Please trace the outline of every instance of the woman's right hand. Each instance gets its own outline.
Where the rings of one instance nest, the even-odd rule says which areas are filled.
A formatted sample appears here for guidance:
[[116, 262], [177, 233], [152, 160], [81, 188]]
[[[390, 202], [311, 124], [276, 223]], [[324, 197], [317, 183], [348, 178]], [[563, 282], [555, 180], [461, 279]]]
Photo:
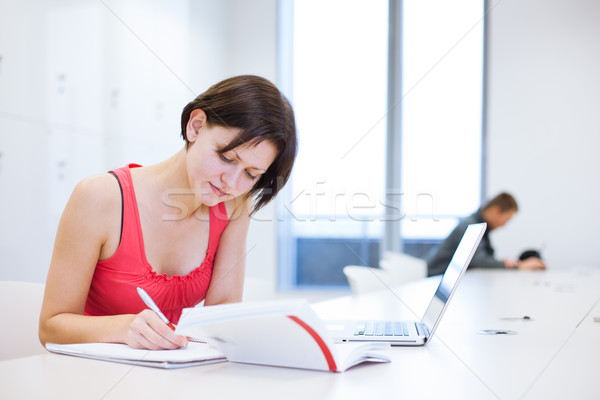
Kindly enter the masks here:
[[155, 312], [149, 309], [146, 309], [134, 316], [129, 326], [126, 338], [126, 344], [133, 348], [156, 350], [166, 350], [175, 349], [187, 346], [187, 337], [178, 335], [166, 324], [160, 318]]

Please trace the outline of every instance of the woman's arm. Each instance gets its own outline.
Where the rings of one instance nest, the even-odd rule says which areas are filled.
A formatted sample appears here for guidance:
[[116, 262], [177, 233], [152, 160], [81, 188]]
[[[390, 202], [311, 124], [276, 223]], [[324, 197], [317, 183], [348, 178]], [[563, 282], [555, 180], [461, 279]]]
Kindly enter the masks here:
[[238, 199], [226, 204], [230, 216], [228, 224], [221, 236], [214, 263], [211, 281], [205, 300], [205, 305], [211, 305], [227, 303], [238, 302], [242, 300], [245, 269], [246, 247], [246, 242], [250, 219], [250, 215], [249, 211], [251, 204], [251, 199], [242, 200]]
[[99, 342], [114, 342], [127, 343], [133, 347], [156, 348], [175, 348], [186, 344], [185, 338], [174, 334], [158, 317], [155, 313], [146, 310], [136, 315], [101, 316], [95, 317], [83, 315], [89, 289], [97, 262], [107, 251], [112, 255], [117, 246], [120, 235], [121, 205], [118, 183], [112, 176], [105, 174], [86, 178], [76, 186], [66, 206], [60, 221], [56, 237], [53, 254], [47, 279], [39, 326], [39, 337], [42, 344], [47, 342], [64, 343]]

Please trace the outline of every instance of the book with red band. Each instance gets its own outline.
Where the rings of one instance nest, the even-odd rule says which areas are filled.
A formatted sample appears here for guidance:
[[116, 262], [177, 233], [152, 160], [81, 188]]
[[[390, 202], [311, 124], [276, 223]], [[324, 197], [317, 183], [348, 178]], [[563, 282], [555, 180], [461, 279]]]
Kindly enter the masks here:
[[213, 345], [231, 362], [245, 363], [340, 372], [363, 362], [390, 362], [384, 351], [390, 346], [383, 343], [334, 343], [323, 322], [312, 309], [306, 300], [284, 300], [264, 302], [250, 302], [191, 308], [184, 310], [177, 326], [176, 333], [204, 341]]

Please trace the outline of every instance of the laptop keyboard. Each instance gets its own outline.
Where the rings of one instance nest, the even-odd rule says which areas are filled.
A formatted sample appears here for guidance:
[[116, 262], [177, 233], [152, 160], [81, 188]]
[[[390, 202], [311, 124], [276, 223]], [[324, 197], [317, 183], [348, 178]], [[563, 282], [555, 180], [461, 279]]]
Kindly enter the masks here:
[[378, 321], [368, 321], [364, 322], [360, 322], [355, 329], [354, 336], [415, 336], [423, 332], [415, 322], [406, 322], [402, 321], [398, 322]]

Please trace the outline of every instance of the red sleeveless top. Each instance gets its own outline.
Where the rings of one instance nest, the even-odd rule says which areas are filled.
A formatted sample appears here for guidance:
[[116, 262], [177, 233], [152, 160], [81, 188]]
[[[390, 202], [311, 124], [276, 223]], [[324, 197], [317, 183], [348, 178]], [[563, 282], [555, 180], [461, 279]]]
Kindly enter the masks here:
[[138, 295], [136, 288], [141, 287], [146, 291], [169, 320], [174, 323], [178, 322], [183, 308], [195, 306], [204, 299], [210, 283], [215, 255], [221, 235], [228, 223], [224, 202], [210, 208], [210, 230], [208, 247], [204, 261], [195, 269], [185, 276], [175, 275], [157, 274], [148, 262], [146, 258], [138, 208], [129, 167], [140, 167], [134, 163], [129, 165], [112, 171], [118, 179], [122, 193], [122, 228], [120, 244], [114, 255], [97, 263], [85, 307], [85, 315], [96, 315], [137, 314], [147, 307]]

